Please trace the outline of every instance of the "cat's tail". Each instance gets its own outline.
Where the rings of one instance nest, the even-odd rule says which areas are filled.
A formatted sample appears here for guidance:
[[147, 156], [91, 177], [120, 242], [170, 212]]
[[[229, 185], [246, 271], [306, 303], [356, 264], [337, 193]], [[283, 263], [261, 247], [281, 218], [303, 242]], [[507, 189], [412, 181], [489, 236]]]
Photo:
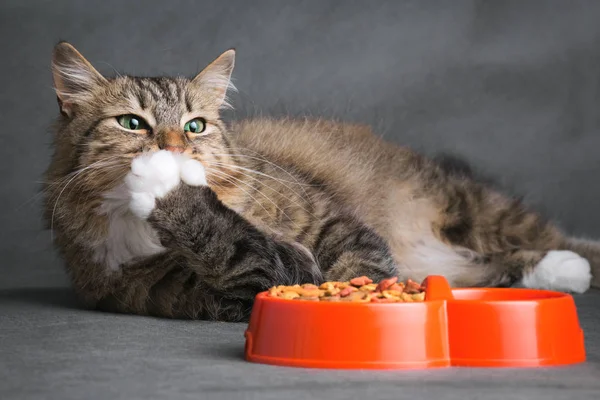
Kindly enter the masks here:
[[587, 259], [591, 267], [592, 278], [591, 287], [600, 288], [600, 241], [575, 238], [566, 238], [564, 242], [564, 250], [569, 250], [574, 252]]

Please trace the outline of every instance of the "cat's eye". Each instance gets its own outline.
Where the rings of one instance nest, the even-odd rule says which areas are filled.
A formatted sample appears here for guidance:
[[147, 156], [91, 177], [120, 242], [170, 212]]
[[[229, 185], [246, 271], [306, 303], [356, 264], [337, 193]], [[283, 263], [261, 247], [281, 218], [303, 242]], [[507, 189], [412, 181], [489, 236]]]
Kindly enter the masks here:
[[117, 120], [120, 125], [126, 129], [133, 130], [150, 130], [149, 126], [144, 119], [138, 116], [131, 114], [117, 116]]
[[187, 132], [195, 133], [199, 133], [203, 132], [206, 128], [206, 121], [202, 118], [194, 118], [186, 123], [184, 126], [184, 131]]

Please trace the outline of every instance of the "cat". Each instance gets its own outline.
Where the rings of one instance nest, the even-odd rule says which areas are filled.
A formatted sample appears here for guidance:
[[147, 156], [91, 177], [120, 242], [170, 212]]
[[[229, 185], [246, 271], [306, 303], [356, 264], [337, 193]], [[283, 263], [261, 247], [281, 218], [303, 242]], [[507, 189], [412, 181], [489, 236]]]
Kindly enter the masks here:
[[62, 41], [53, 48], [52, 71], [60, 113], [54, 131], [54, 152], [45, 176], [45, 217], [79, 297], [88, 305], [101, 310], [166, 317], [238, 321], [247, 320], [256, 294], [274, 285], [343, 280], [365, 275], [375, 280], [395, 276], [420, 280], [431, 274], [446, 276], [452, 286], [520, 286], [580, 293], [600, 284], [600, 243], [566, 237], [559, 229], [519, 202], [474, 179], [467, 169], [455, 168], [380, 139], [367, 126], [314, 119], [254, 119], [224, 124], [219, 112], [227, 106], [235, 55], [234, 49], [224, 52], [193, 79], [119, 76], [104, 78], [71, 44]]

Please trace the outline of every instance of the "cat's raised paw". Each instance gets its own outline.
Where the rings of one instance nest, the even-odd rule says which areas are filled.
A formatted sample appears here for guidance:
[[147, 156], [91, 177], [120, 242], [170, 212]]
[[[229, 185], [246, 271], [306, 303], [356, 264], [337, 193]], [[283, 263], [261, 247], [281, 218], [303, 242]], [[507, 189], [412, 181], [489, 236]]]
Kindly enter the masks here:
[[193, 186], [203, 186], [207, 185], [205, 170], [203, 166], [199, 161], [192, 159], [184, 159], [180, 164], [180, 172], [181, 180], [188, 185]]
[[132, 161], [131, 170], [125, 178], [125, 184], [130, 192], [130, 210], [136, 215], [141, 218], [147, 218], [155, 207], [155, 199], [163, 197], [180, 184], [180, 163], [170, 151], [159, 151], [155, 153], [142, 155]]
[[571, 251], [549, 251], [545, 257], [537, 264], [533, 270], [524, 276], [522, 282], [523, 286], [530, 288], [554, 290], [566, 292], [583, 293], [589, 289], [592, 278], [590, 264], [586, 259]]

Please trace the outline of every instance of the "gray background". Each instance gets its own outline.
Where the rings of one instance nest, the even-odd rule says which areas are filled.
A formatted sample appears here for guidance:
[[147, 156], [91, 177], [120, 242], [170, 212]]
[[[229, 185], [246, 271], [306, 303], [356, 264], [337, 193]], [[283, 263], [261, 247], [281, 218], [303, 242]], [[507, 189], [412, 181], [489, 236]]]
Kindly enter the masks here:
[[0, 11], [0, 45], [2, 49], [0, 107], [2, 126], [0, 153], [2, 233], [0, 244], [4, 262], [0, 286], [26, 285], [43, 274], [49, 283], [61, 278], [59, 264], [51, 251], [49, 231], [40, 231], [37, 184], [49, 158], [49, 125], [58, 112], [49, 69], [51, 48], [60, 39], [71, 41], [102, 73], [192, 75], [230, 46], [239, 52], [234, 77], [239, 93], [234, 99], [237, 110], [231, 117], [290, 114], [331, 117], [371, 124], [379, 135], [427, 153], [445, 152], [460, 155], [559, 222], [567, 231], [600, 238], [600, 192], [597, 177], [600, 171], [600, 1], [263, 1], [3, 1]]
[[[0, 177], [0, 290], [0, 392], [20, 398], [46, 395], [58, 398], [97, 396], [103, 398], [159, 397], [178, 393], [181, 397], [266, 398], [344, 398], [355, 395], [398, 398], [399, 393], [466, 398], [490, 384], [489, 398], [505, 398], [509, 390], [522, 399], [538, 395], [563, 397], [570, 387], [569, 398], [588, 398], [599, 390], [599, 292], [577, 298], [588, 338], [588, 354], [593, 363], [567, 370], [534, 371], [528, 373], [468, 370], [439, 373], [381, 374], [301, 371], [249, 365], [239, 359], [243, 325], [175, 322], [86, 312], [75, 307], [58, 259], [50, 247], [50, 234], [40, 227], [38, 185], [50, 155], [48, 126], [57, 113], [49, 68], [51, 48], [60, 38], [71, 42], [103, 73], [192, 75], [230, 46], [237, 48], [235, 111], [229, 118], [257, 115], [311, 115], [368, 123], [385, 138], [430, 154], [442, 152], [460, 155], [559, 222], [568, 232], [600, 238], [600, 192], [597, 178], [600, 168], [600, 1], [188, 1], [42, 1], [4, 0], [0, 2]], [[381, 392], [368, 391], [365, 384], [380, 381]]]

